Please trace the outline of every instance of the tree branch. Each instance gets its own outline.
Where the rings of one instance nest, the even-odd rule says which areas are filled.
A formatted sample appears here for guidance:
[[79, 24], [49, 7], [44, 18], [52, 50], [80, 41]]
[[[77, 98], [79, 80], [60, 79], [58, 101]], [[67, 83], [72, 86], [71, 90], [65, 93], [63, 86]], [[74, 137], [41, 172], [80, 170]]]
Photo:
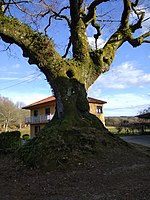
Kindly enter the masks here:
[[69, 18], [65, 15], [61, 15], [61, 12], [65, 9], [69, 8], [70, 7], [66, 7], [62, 9], [61, 10], [58, 14], [57, 12], [52, 10], [52, 11], [54, 15], [52, 15], [56, 18], [54, 19], [60, 18], [61, 19], [65, 19], [67, 22], [69, 27], [71, 27], [71, 22]]
[[144, 11], [141, 15], [141, 16], [136, 24], [130, 26], [132, 33], [134, 33], [137, 29], [142, 28], [142, 23], [145, 15]]
[[[51, 72], [50, 63], [52, 67], [53, 65], [58, 66], [58, 61], [62, 62], [62, 58], [61, 57], [55, 50], [52, 42], [48, 37], [42, 36], [42, 35], [31, 30], [28, 26], [24, 25], [18, 21], [19, 20], [12, 18], [11, 20], [10, 18], [3, 15], [0, 15], [0, 35], [3, 41], [10, 44], [14, 43], [18, 46], [23, 50], [23, 56], [29, 58], [29, 64], [36, 64], [39, 68], [42, 71], [46, 70], [47, 67], [49, 67]], [[59, 70], [56, 66], [55, 70], [52, 68], [53, 71], [59, 71]], [[50, 76], [54, 76], [54, 72], [50, 74]], [[55, 75], [57, 75], [57, 73], [55, 73]]]
[[150, 40], [143, 40], [143, 43], [150, 43]]
[[71, 46], [71, 35], [69, 38], [69, 42], [67, 47], [66, 50], [65, 54], [62, 56], [62, 58], [66, 58], [67, 55]]
[[80, 17], [80, 14], [82, 10], [82, 6], [83, 0], [76, 1], [72, 0], [68, 1], [70, 2], [70, 13], [71, 17], [72, 25], [75, 25], [78, 21]]
[[84, 18], [85, 25], [86, 23], [88, 25], [94, 17], [95, 13], [95, 10], [97, 6], [104, 2], [110, 1], [108, 0], [94, 0], [89, 6], [87, 9], [88, 9], [88, 13], [87, 14]]
[[137, 23], [133, 25], [130, 26], [133, 33], [137, 30], [137, 29], [142, 28], [142, 23], [145, 16], [145, 12], [141, 11], [138, 11], [134, 8], [138, 5], [139, 1], [140, 0], [136, 0], [134, 4], [132, 1], [131, 5], [132, 9], [137, 16], [138, 20], [139, 19]]
[[129, 35], [127, 39], [128, 42], [134, 47], [140, 46], [142, 43], [150, 43], [150, 40], [145, 40], [145, 38], [150, 37], [150, 31], [146, 33], [141, 35], [142, 36], [140, 36], [136, 38], [134, 38], [132, 34]]
[[59, 20], [64, 19], [66, 20], [69, 27], [70, 29], [71, 27], [71, 22], [69, 18], [65, 15], [61, 15], [61, 12], [64, 10], [69, 8], [69, 6], [65, 6], [67, 7], [63, 7], [58, 13], [56, 11], [52, 10], [52, 9], [43, 14], [42, 17], [43, 17], [49, 13], [51, 12], [54, 14], [49, 17], [49, 21], [47, 25], [44, 30], [46, 36], [47, 30], [49, 28], [51, 24], [51, 19], [54, 18], [55, 20]]
[[125, 28], [126, 27], [128, 26], [129, 21], [129, 17], [131, 10], [131, 0], [123, 0], [124, 6], [124, 8], [121, 19], [121, 27]]

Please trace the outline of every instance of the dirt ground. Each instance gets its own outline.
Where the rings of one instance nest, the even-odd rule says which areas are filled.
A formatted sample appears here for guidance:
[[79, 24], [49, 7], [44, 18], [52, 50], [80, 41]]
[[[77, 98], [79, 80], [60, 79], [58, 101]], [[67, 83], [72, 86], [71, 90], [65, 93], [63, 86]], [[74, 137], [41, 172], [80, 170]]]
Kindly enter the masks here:
[[18, 166], [17, 161], [9, 155], [0, 155], [0, 200], [150, 200], [150, 148], [144, 147], [139, 145], [135, 145], [138, 151], [133, 150], [132, 148], [127, 150], [125, 148], [121, 150], [117, 149], [108, 152], [99, 160], [92, 160], [85, 166], [79, 167], [68, 172], [59, 172], [55, 171], [49, 172], [42, 172], [37, 169], [29, 169], [22, 167]]

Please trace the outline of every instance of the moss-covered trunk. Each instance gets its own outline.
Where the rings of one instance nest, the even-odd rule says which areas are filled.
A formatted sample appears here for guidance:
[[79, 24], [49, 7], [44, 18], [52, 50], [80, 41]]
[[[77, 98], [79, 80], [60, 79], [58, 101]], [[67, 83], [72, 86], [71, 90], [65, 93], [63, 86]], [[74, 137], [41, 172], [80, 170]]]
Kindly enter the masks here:
[[84, 127], [93, 127], [101, 129], [103, 126], [99, 120], [99, 119], [89, 113], [89, 104], [87, 99], [87, 95], [84, 84], [82, 84], [77, 80], [75, 78], [67, 79], [69, 78], [59, 77], [54, 80], [52, 85], [56, 99], [56, 112], [54, 118], [50, 124], [54, 123], [53, 122], [53, 121], [57, 122], [61, 121], [61, 128], [65, 130], [66, 129], [70, 129], [73, 127], [79, 127], [77, 128]]

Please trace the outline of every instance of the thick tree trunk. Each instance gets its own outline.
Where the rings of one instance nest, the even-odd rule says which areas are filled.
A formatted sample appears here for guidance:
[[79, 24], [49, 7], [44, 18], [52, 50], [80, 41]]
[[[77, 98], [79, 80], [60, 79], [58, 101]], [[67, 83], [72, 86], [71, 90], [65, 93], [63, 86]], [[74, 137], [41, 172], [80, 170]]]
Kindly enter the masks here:
[[[94, 116], [89, 113], [89, 106], [87, 98], [87, 94], [83, 83], [82, 85], [80, 82], [73, 78], [69, 79], [64, 77], [60, 77], [56, 79], [55, 80], [52, 86], [54, 90], [54, 93], [56, 97], [57, 101], [56, 108], [56, 113], [54, 119], [55, 120], [61, 120], [63, 125], [63, 121], [65, 125], [66, 123], [68, 128], [77, 127], [91, 127], [91, 126], [100, 128], [103, 127], [103, 126], [99, 120]], [[66, 127], [67, 126], [65, 126], [64, 126], [64, 130]], [[62, 130], [63, 128], [63, 127], [62, 125]]]

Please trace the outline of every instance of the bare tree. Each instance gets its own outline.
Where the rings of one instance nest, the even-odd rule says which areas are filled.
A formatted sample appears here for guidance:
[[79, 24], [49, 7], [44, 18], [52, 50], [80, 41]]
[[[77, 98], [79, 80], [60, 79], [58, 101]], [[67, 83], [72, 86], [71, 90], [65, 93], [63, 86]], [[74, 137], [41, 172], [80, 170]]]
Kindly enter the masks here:
[[1, 124], [2, 124], [5, 131], [5, 132], [8, 131], [8, 128], [11, 122], [15, 123], [16, 121], [16, 107], [14, 103], [12, 101], [5, 97], [0, 97], [0, 118]]
[[22, 107], [26, 105], [22, 102], [17, 102], [16, 105], [16, 120], [17, 118], [16, 122], [18, 127], [19, 125], [19, 129], [23, 129], [22, 128], [25, 124], [24, 120], [26, 116], [29, 116], [29, 111], [27, 110], [23, 110]]
[[[42, 0], [36, 1], [32, 0], [26, 1], [7, 0], [9, 1], [2, 1], [5, 9], [1, 9], [0, 16], [0, 35], [3, 41], [10, 44], [16, 44], [23, 50], [23, 56], [29, 58], [29, 64], [36, 64], [39, 69], [45, 74], [48, 82], [52, 87], [57, 100], [57, 103], [55, 116], [50, 125], [42, 132], [47, 133], [55, 132], [55, 134], [61, 131], [69, 132], [74, 130], [85, 133], [92, 132], [93, 128], [97, 129], [98, 134], [106, 132], [106, 130], [100, 121], [94, 116], [89, 113], [89, 106], [87, 100], [87, 90], [100, 75], [105, 72], [108, 71], [116, 53], [120, 46], [127, 42], [133, 47], [137, 47], [144, 43], [150, 43], [150, 31], [143, 33], [136, 31], [142, 28], [142, 23], [150, 19], [145, 19], [145, 9], [141, 9], [140, 0], [125, 0], [119, 1], [121, 5], [120, 13], [117, 20], [117, 27], [107, 40], [103, 48], [98, 48], [97, 41], [102, 34], [102, 30], [107, 22], [111, 22], [115, 21], [109, 17], [113, 9], [117, 10], [118, 1], [104, 0], [99, 0], [87, 1], [79, 0], [77, 1], [71, 0], [67, 3], [64, 1], [55, 0], [51, 1]], [[54, 20], [58, 22], [65, 20], [66, 23], [69, 29], [69, 41], [64, 55], [62, 57], [57, 51], [51, 36]], [[91, 25], [96, 31], [94, 35], [96, 49], [92, 50], [90, 46], [86, 32], [89, 25]], [[68, 55], [70, 48], [72, 55], [69, 59], [64, 58]], [[39, 143], [44, 141], [39, 137], [35, 140]], [[44, 24], [43, 33], [39, 32], [38, 30], [42, 31], [42, 26]], [[131, 21], [131, 16], [134, 16], [134, 20]], [[31, 28], [25, 24], [30, 23]], [[136, 37], [133, 36], [136, 32]], [[146, 3], [147, 1], [141, 1]]]

